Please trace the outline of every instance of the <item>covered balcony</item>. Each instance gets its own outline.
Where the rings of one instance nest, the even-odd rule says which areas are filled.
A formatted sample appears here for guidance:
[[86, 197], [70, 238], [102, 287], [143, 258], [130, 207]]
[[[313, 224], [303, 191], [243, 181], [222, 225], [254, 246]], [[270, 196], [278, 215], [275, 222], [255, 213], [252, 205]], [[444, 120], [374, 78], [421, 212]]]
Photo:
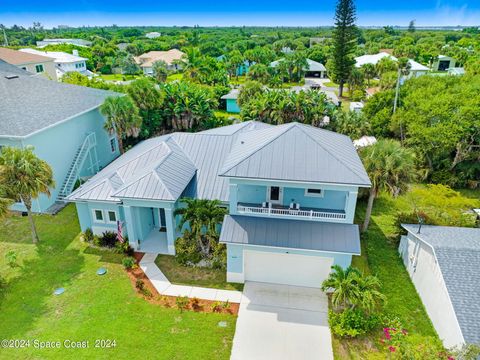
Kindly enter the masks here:
[[349, 189], [331, 187], [300, 184], [296, 186], [292, 184], [282, 186], [248, 183], [250, 184], [235, 184], [231, 186], [230, 214], [269, 217], [334, 222], [352, 223], [356, 200], [357, 192]]

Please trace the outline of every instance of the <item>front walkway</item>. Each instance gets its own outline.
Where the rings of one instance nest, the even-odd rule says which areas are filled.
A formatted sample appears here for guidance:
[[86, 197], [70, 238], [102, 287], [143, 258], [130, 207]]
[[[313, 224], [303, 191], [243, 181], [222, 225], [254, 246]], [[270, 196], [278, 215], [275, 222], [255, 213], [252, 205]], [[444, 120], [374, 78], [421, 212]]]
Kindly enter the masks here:
[[173, 296], [186, 296], [190, 298], [196, 298], [205, 300], [218, 301], [234, 303], [240, 303], [242, 293], [238, 291], [216, 289], [172, 284], [169, 281], [154, 262], [158, 254], [150, 253], [146, 253], [142, 258], [140, 262], [140, 266], [143, 271], [157, 291], [162, 295]]
[[328, 360], [333, 359], [333, 353], [330, 330], [328, 324], [328, 298], [320, 289], [294, 286], [251, 282], [247, 282], [245, 285], [238, 316], [232, 350], [231, 360], [262, 360], [266, 359], [285, 360], [300, 360], [315, 359]]

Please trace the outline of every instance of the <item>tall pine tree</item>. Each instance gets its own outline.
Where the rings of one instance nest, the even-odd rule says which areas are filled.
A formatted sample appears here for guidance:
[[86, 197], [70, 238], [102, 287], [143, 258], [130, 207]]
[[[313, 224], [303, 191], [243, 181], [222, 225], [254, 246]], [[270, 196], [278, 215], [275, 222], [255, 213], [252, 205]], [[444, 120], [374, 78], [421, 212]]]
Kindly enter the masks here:
[[348, 79], [355, 62], [353, 55], [355, 50], [357, 33], [358, 30], [355, 24], [356, 18], [356, 14], [355, 5], [353, 0], [338, 0], [335, 16], [334, 42], [333, 59], [333, 73], [334, 79], [339, 85], [339, 96], [343, 96], [343, 88]]

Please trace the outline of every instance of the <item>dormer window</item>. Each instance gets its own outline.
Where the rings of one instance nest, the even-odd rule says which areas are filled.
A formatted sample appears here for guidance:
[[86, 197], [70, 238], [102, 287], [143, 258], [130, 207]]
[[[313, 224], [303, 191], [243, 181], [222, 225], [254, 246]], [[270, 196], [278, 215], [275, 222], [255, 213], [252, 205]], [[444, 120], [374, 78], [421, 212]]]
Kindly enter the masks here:
[[305, 189], [305, 196], [316, 197], [323, 197], [323, 191], [322, 189], [318, 189], [309, 188]]

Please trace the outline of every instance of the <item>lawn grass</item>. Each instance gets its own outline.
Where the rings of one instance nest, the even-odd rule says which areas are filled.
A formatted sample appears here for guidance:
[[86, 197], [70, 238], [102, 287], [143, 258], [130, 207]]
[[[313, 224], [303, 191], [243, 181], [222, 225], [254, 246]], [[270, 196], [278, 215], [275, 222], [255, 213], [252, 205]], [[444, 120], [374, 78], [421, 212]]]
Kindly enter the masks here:
[[142, 75], [132, 75], [112, 74], [102, 74], [98, 76], [106, 81], [123, 81], [134, 80], [140, 77], [142, 77]]
[[[196, 313], [189, 311], [182, 313], [175, 309], [152, 304], [137, 295], [120, 263], [121, 256], [109, 251], [90, 248], [79, 240], [79, 227], [74, 205], [69, 205], [56, 216], [42, 215], [36, 216], [40, 239], [39, 245], [32, 245], [27, 219], [17, 216], [6, 218], [0, 225], [0, 273], [2, 278], [0, 292], [0, 339], [28, 339], [32, 341], [30, 348], [14, 349], [0, 349], [0, 359], [107, 359], [111, 358], [120, 359], [229, 359], [236, 318], [231, 315]], [[44, 341], [61, 341], [61, 349], [34, 349], [33, 339]], [[62, 342], [67, 339], [77, 341], [89, 341], [89, 349], [65, 349]], [[18, 266], [13, 269], [7, 266], [4, 255], [9, 249], [18, 253]], [[95, 348], [95, 339], [111, 339], [116, 341], [116, 348]], [[108, 273], [101, 277], [94, 273], [101, 266], [108, 268]], [[56, 287], [65, 287], [65, 293], [59, 296], [51, 295]], [[227, 327], [218, 327], [218, 321], [226, 321]]]
[[226, 271], [222, 269], [195, 268], [183, 266], [177, 263], [173, 256], [165, 255], [160, 255], [156, 258], [155, 262], [170, 282], [174, 284], [198, 286], [218, 289], [235, 290], [243, 291], [243, 284], [231, 283], [227, 283], [226, 278]]
[[[368, 231], [361, 236], [362, 256], [353, 256], [352, 265], [366, 273], [376, 275], [382, 283], [382, 290], [388, 299], [384, 311], [391, 316], [397, 316], [408, 331], [423, 336], [437, 336], [429, 318], [412, 282], [398, 254], [398, 231], [395, 225], [396, 216], [398, 212], [411, 210], [410, 206], [403, 195], [395, 199], [386, 194], [382, 194], [375, 201], [371, 219]], [[366, 338], [351, 340], [333, 338], [333, 343], [335, 359], [381, 359], [386, 357], [376, 348], [382, 333], [375, 333]], [[363, 222], [366, 206], [365, 201], [359, 201], [357, 205], [356, 218], [356, 223], [360, 224]]]
[[183, 79], [183, 73], [172, 73], [174, 74], [169, 74], [167, 77], [166, 82], [179, 81]]

